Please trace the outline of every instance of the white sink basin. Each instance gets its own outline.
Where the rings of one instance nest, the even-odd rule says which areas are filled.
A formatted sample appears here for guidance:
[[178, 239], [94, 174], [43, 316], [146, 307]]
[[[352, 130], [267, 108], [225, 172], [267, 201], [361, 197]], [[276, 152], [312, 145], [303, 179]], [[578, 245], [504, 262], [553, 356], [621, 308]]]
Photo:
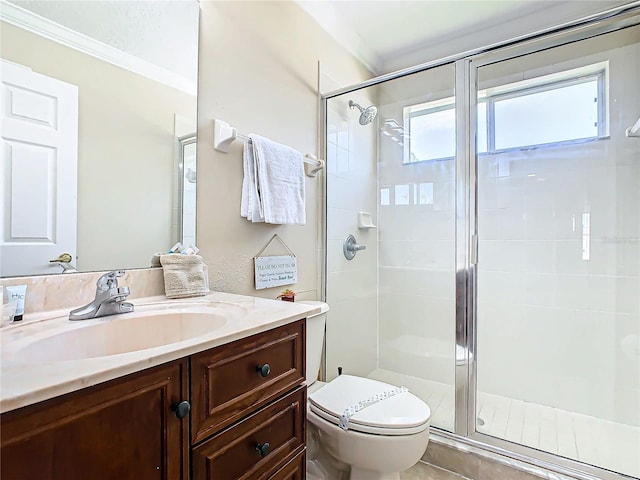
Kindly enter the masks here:
[[14, 360], [20, 363], [45, 363], [102, 357], [144, 350], [185, 341], [214, 332], [227, 324], [229, 316], [219, 309], [200, 308], [195, 311], [182, 310], [151, 310], [76, 322], [73, 329], [67, 329], [42, 338], [36, 339], [19, 349]]

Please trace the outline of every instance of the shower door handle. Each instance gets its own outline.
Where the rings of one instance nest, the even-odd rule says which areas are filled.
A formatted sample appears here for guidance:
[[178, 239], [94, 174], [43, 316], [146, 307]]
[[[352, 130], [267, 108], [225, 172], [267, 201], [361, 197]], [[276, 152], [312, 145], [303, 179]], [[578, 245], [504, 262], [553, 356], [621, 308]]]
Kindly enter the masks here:
[[347, 260], [352, 260], [355, 256], [358, 251], [365, 250], [367, 246], [357, 244], [357, 242], [354, 236], [350, 234], [345, 239], [343, 245], [343, 251], [344, 255]]

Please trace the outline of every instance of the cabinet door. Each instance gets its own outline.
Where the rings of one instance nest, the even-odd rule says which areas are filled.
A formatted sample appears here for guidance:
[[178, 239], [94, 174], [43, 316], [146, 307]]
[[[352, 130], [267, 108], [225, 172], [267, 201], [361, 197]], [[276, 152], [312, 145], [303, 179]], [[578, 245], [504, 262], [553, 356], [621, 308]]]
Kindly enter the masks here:
[[191, 356], [192, 404], [192, 443], [197, 443], [282, 395], [304, 381], [305, 375], [305, 321], [301, 320], [219, 347]]
[[154, 368], [4, 414], [0, 418], [2, 432], [0, 477], [4, 480], [179, 480], [188, 478], [188, 416], [180, 420], [171, 409], [172, 405], [187, 399], [187, 363], [183, 360]]

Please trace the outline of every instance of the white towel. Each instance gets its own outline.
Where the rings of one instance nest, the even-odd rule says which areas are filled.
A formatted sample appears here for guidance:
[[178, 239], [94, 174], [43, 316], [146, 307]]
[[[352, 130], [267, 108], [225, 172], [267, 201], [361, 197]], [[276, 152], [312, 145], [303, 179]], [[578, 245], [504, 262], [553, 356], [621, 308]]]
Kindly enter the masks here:
[[305, 201], [305, 183], [303, 157], [301, 153], [294, 149], [257, 135], [250, 135], [251, 143], [245, 147], [244, 160], [244, 173], [241, 212], [242, 216], [253, 222], [264, 222], [274, 224], [285, 224], [302, 225], [306, 224]]
[[256, 180], [256, 165], [254, 159], [253, 148], [249, 145], [244, 147], [243, 158], [243, 166], [244, 174], [242, 187], [241, 210], [241, 216], [252, 222], [264, 222], [264, 218], [261, 214], [261, 208]]

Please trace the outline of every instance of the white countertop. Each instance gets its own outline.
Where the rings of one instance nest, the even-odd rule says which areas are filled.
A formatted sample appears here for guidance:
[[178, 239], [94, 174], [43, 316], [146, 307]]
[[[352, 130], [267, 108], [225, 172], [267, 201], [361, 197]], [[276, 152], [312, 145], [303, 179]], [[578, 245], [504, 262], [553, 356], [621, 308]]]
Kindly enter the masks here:
[[[207, 296], [176, 300], [168, 300], [164, 296], [139, 299], [133, 301], [136, 311], [132, 314], [122, 314], [81, 321], [68, 321], [68, 310], [25, 315], [24, 321], [0, 328], [0, 414], [9, 411], [155, 366], [271, 329], [320, 312], [321, 307], [225, 293], [212, 293]], [[225, 319], [210, 332], [186, 340], [145, 349], [104, 356], [93, 356], [88, 346], [88, 358], [66, 358], [79, 349], [78, 345], [65, 349], [65, 335], [70, 332], [106, 322], [126, 322], [128, 315], [141, 315], [151, 317], [155, 311], [181, 312], [209, 314], [211, 312]], [[45, 339], [56, 336], [59, 340], [51, 341]], [[94, 340], [103, 343], [103, 338]]]

